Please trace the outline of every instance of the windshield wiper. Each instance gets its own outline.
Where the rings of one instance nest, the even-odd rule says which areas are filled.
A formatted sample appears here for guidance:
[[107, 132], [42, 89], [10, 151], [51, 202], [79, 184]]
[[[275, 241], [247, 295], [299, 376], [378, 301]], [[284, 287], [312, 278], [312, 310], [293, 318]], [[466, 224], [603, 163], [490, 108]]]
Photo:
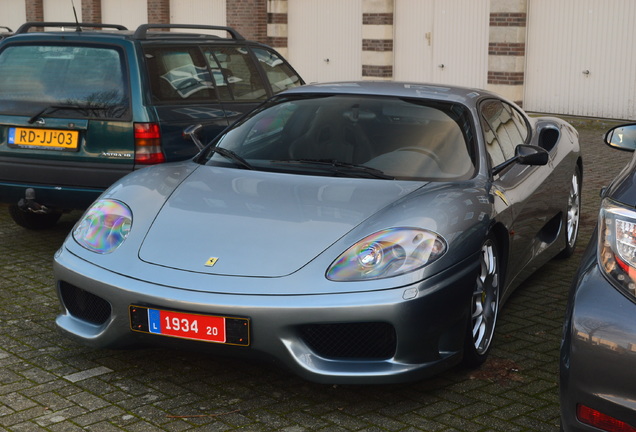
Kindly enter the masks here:
[[217, 153], [226, 158], [232, 161], [237, 165], [250, 170], [254, 170], [254, 167], [242, 157], [237, 154], [233, 151], [225, 148], [219, 147], [212, 147], [209, 149], [213, 152]]
[[111, 107], [100, 107], [84, 105], [49, 105], [35, 114], [29, 118], [28, 123], [32, 124], [39, 118], [46, 114], [50, 114], [59, 110], [74, 110], [78, 111], [87, 110], [105, 110], [113, 108]]
[[294, 159], [290, 160], [284, 160], [272, 161], [277, 163], [300, 164], [307, 164], [318, 165], [322, 167], [328, 167], [333, 172], [342, 174], [351, 173], [365, 174], [375, 178], [391, 180], [395, 180], [394, 176], [389, 175], [378, 169], [363, 165], [348, 163], [332, 159]]

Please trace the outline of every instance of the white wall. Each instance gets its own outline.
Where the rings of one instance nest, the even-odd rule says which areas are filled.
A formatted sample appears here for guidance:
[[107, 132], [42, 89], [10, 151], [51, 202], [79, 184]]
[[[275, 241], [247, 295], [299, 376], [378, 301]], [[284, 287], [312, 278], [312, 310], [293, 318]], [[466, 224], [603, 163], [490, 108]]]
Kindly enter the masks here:
[[121, 24], [132, 30], [136, 29], [140, 24], [144, 24], [148, 22], [147, 7], [147, 0], [102, 0], [102, 22], [108, 24]]
[[529, 0], [526, 80], [524, 106], [527, 110], [551, 113], [610, 118], [635, 119], [636, 113], [636, 57], [633, 50], [636, 44], [636, 2], [632, 0], [601, 1], [597, 0]]
[[43, 13], [45, 21], [56, 22], [75, 22], [74, 8], [77, 15], [77, 19], [80, 23], [82, 21], [81, 6], [81, 0], [43, 0]]
[[396, 80], [415, 81], [459, 85], [482, 88], [486, 88], [488, 67], [489, 10], [490, 0], [395, 0], [394, 31], [394, 45], [395, 57], [394, 76]]
[[[197, 24], [225, 26], [227, 22], [226, 15], [226, 0], [170, 0], [170, 19], [171, 23], [180, 24]], [[221, 36], [226, 36], [223, 32]]]
[[362, 78], [361, 62], [362, 54], [362, 0], [288, 0], [288, 53], [286, 57], [306, 82], [321, 82], [347, 80], [358, 80]]
[[[11, 28], [14, 31], [22, 24], [26, 21], [26, 12], [24, 0], [0, 0], [0, 25]], [[0, 31], [4, 31], [4, 29], [0, 29]]]

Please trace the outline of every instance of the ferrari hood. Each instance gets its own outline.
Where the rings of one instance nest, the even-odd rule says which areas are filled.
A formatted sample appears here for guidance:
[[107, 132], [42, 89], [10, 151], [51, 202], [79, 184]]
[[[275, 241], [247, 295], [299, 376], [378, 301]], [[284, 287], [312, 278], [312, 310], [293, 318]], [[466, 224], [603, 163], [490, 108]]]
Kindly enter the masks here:
[[140, 258], [148, 263], [188, 271], [223, 275], [277, 277], [290, 274], [298, 270], [363, 221], [381, 209], [422, 186], [421, 182], [407, 182], [367, 179], [318, 177], [210, 167], [200, 167], [178, 187], [168, 199], [152, 224], [140, 249]]

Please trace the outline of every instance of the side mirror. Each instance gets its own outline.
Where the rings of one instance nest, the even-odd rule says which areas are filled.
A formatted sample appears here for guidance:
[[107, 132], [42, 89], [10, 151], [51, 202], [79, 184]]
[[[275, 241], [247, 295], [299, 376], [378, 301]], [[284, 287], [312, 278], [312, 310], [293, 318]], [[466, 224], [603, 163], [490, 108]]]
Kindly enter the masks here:
[[636, 150], [636, 124], [625, 124], [627, 125], [622, 125], [609, 129], [605, 135], [605, 143], [611, 147], [616, 148], [621, 150], [632, 151]]
[[203, 150], [204, 146], [200, 139], [199, 134], [202, 129], [203, 128], [201, 124], [198, 124], [189, 126], [184, 129], [183, 134], [184, 139], [189, 139], [197, 146], [199, 150]]
[[526, 165], [534, 165], [539, 166], [547, 164], [549, 159], [549, 155], [547, 151], [541, 147], [529, 145], [518, 145], [515, 150], [515, 157], [518, 163]]
[[515, 149], [515, 156], [508, 160], [493, 168], [492, 175], [496, 175], [497, 174], [510, 165], [517, 163], [525, 165], [541, 166], [547, 164], [549, 159], [549, 153], [541, 147], [530, 145], [520, 144]]

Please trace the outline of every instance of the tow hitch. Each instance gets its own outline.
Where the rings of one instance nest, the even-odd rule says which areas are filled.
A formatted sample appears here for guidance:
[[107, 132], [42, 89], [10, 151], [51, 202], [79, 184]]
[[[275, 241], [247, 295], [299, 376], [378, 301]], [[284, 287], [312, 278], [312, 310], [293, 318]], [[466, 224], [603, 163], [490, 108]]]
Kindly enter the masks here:
[[25, 194], [25, 198], [20, 199], [18, 203], [18, 208], [23, 211], [30, 213], [43, 214], [47, 214], [51, 213], [51, 210], [45, 206], [40, 204], [35, 201], [35, 191], [31, 188], [27, 188]]

